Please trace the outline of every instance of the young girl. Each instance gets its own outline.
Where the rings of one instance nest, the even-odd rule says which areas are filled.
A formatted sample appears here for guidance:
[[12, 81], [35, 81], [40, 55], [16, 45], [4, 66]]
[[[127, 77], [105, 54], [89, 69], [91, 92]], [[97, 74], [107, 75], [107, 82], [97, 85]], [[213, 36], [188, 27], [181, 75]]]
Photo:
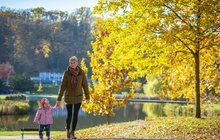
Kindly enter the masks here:
[[47, 140], [50, 140], [50, 125], [53, 124], [53, 120], [52, 113], [56, 111], [58, 107], [57, 105], [57, 103], [54, 107], [50, 106], [49, 102], [47, 98], [42, 98], [40, 104], [41, 107], [39, 107], [37, 112], [36, 113], [33, 123], [38, 124], [39, 126], [39, 136], [40, 140], [43, 140], [43, 133], [42, 133], [45, 127], [46, 132]]

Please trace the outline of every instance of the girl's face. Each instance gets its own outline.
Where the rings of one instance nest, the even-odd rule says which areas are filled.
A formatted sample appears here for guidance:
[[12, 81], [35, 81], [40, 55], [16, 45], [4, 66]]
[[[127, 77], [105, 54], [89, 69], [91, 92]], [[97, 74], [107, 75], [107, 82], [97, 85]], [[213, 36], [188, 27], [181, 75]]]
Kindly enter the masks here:
[[73, 60], [72, 60], [69, 65], [70, 65], [70, 67], [75, 69], [77, 67], [78, 63], [77, 61]]
[[49, 103], [46, 103], [42, 106], [45, 108], [49, 107]]

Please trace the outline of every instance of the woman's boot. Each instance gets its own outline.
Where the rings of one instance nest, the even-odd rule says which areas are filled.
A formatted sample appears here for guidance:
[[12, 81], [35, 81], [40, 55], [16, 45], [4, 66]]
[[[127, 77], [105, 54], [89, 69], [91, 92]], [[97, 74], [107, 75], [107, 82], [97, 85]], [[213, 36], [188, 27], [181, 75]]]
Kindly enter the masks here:
[[66, 134], [68, 139], [70, 139], [70, 130], [66, 128]]
[[75, 132], [73, 131], [71, 131], [70, 135], [70, 139], [77, 139], [75, 136]]

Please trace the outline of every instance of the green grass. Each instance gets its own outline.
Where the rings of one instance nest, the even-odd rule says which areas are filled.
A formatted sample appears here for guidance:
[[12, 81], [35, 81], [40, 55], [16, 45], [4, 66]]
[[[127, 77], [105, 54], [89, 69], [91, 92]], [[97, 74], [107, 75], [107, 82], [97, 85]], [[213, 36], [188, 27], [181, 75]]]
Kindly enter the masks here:
[[202, 110], [203, 110], [207, 111], [203, 113], [207, 113], [208, 115], [208, 113], [213, 116], [213, 115], [220, 116], [220, 104], [206, 104], [202, 106]]
[[5, 96], [4, 100], [14, 100], [19, 101], [17, 100], [23, 101], [21, 100], [25, 101], [26, 99], [25, 95], [24, 95], [21, 93], [17, 94], [13, 94]]
[[8, 131], [0, 130], [0, 136], [16, 136], [21, 134], [21, 131]]
[[3, 96], [0, 96], [0, 100], [5, 100], [6, 96], [5, 95], [1, 95]]

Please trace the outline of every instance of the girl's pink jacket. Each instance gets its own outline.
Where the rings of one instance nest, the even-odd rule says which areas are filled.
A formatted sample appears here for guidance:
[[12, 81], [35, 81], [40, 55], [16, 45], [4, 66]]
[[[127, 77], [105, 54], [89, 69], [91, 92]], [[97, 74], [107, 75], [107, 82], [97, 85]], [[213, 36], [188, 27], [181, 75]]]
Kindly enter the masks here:
[[47, 125], [48, 124], [53, 124], [53, 118], [52, 113], [56, 111], [58, 108], [58, 106], [55, 106], [53, 107], [50, 106], [46, 108], [38, 108], [38, 111], [37, 111], [33, 122], [39, 124]]

